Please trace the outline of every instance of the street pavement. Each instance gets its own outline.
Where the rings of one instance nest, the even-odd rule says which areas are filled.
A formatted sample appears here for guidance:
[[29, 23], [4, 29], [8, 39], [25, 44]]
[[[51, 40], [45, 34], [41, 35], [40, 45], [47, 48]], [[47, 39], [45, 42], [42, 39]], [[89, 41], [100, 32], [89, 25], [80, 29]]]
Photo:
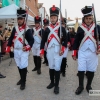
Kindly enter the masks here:
[[[100, 100], [100, 96], [89, 96], [85, 88], [87, 80], [85, 76], [84, 83], [84, 91], [79, 96], [75, 95], [75, 91], [78, 86], [78, 77], [76, 76], [77, 72], [77, 61], [74, 61], [71, 56], [72, 52], [70, 51], [69, 50], [68, 57], [68, 67], [66, 69], [66, 77], [62, 77], [62, 75], [61, 75], [59, 87], [60, 87], [60, 93], [57, 95], [56, 96], [53, 92], [53, 89], [48, 90], [46, 87], [50, 82], [49, 75], [49, 69], [47, 65], [42, 64], [42, 74], [38, 76], [36, 72], [32, 72], [32, 70], [34, 67], [33, 58], [31, 52], [29, 58], [29, 63], [27, 77], [26, 85], [26, 89], [22, 91], [21, 89], [20, 91], [20, 86], [17, 86], [16, 84], [19, 80], [20, 78], [17, 67], [15, 63], [14, 59], [12, 59], [12, 62], [10, 66], [9, 65], [9, 61], [10, 63], [11, 59], [7, 59], [2, 61], [0, 65], [0, 72], [4, 75], [6, 75], [6, 78], [2, 79], [0, 79], [0, 100]], [[95, 74], [95, 76], [92, 84], [92, 88], [95, 90], [100, 90], [100, 55], [99, 57], [99, 63], [97, 71]]]

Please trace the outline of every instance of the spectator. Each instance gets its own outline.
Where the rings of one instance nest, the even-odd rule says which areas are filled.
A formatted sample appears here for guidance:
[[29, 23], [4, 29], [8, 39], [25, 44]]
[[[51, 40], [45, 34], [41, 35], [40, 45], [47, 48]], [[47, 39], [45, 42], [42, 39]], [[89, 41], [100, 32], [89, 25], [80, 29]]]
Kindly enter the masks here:
[[75, 37], [76, 33], [74, 28], [72, 27], [69, 34], [70, 34], [70, 37], [71, 45], [69, 49], [72, 50], [73, 44]]
[[[0, 24], [0, 61], [2, 56], [1, 53], [1, 41], [4, 40], [6, 35], [8, 31], [6, 29], [3, 34], [3, 31], [2, 33], [3, 28]], [[5, 78], [7, 76], [5, 76], [0, 73], [0, 78]]]

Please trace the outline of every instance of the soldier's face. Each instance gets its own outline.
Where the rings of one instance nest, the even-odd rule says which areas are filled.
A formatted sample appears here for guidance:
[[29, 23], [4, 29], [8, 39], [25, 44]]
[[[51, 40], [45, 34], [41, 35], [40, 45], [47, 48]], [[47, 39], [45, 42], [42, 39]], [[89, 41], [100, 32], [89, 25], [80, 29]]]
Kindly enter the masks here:
[[18, 18], [17, 21], [19, 26], [22, 26], [24, 24], [25, 20], [24, 18]]
[[87, 16], [83, 18], [85, 19], [84, 20], [85, 24], [89, 26], [89, 24], [90, 26], [93, 21], [93, 16]]
[[39, 27], [40, 25], [40, 23], [35, 23], [35, 27]]
[[65, 24], [63, 24], [62, 25], [65, 29]]
[[51, 16], [50, 19], [51, 23], [54, 24], [57, 22], [58, 18], [57, 16]]

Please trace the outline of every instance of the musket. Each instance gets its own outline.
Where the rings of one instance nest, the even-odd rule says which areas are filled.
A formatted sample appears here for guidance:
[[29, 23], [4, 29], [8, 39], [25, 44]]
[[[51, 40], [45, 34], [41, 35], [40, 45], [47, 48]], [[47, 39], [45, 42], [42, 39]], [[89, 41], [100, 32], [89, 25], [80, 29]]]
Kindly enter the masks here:
[[26, 31], [27, 25], [28, 16], [29, 6], [26, 14], [25, 27], [23, 37], [23, 48], [25, 45], [25, 34], [27, 30]]
[[66, 23], [67, 25], [67, 10], [65, 8], [65, 13]]
[[61, 26], [62, 22], [62, 18], [61, 7], [61, 0], [60, 1], [60, 39], [61, 41], [62, 33], [62, 24]]
[[42, 13], [41, 15], [41, 39], [42, 37]]
[[97, 50], [98, 50], [99, 44], [99, 35], [97, 25], [95, 13], [94, 4], [92, 4], [92, 8], [94, 19], [95, 26], [96, 32], [96, 37], [97, 41], [96, 39], [97, 46]]

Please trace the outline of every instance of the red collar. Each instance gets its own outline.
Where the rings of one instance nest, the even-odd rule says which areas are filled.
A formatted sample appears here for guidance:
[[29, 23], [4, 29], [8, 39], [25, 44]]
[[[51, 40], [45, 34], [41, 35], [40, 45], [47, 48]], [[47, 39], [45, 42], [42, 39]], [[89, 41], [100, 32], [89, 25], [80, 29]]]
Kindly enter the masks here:
[[23, 29], [25, 29], [26, 25], [25, 24], [21, 26], [18, 26], [19, 30], [19, 31]]
[[54, 28], [58, 25], [59, 25], [58, 21], [55, 25], [51, 24], [50, 23], [50, 27]]
[[82, 23], [82, 27], [83, 26], [89, 31], [90, 30], [94, 23], [93, 23], [89, 26], [88, 26], [84, 23]]

